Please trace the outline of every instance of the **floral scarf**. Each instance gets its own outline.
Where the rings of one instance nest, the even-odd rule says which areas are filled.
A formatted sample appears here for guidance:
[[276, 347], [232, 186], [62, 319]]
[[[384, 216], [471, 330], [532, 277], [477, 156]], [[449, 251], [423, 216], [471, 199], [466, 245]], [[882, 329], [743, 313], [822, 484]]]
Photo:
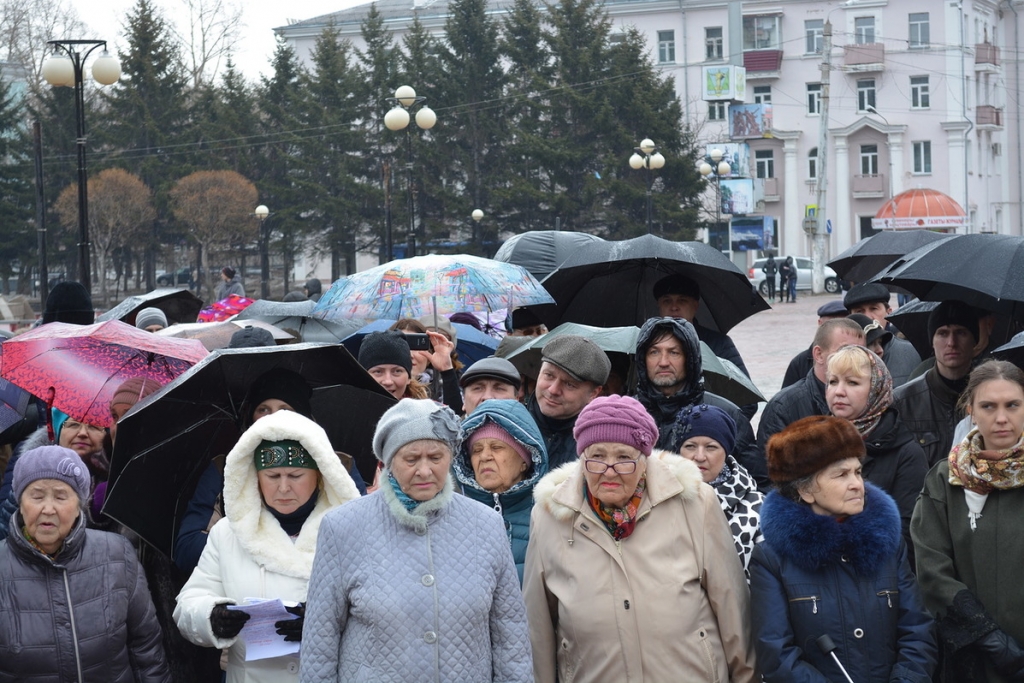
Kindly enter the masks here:
[[994, 490], [1016, 489], [1024, 486], [1024, 436], [1013, 447], [1003, 450], [983, 450], [983, 440], [976, 426], [968, 434], [961, 443], [953, 447], [948, 458], [949, 474], [949, 483], [979, 494], [987, 494]]
[[603, 523], [616, 541], [623, 540], [632, 534], [638, 521], [637, 514], [646, 489], [646, 473], [641, 478], [633, 495], [624, 508], [617, 508], [605, 505], [593, 495], [584, 482], [584, 492], [591, 508]]
[[864, 412], [859, 416], [851, 421], [862, 437], [866, 439], [878, 424], [882, 416], [893, 403], [892, 378], [883, 361], [873, 352], [863, 347], [859, 347], [867, 354], [870, 366], [869, 373], [869, 391], [867, 405]]

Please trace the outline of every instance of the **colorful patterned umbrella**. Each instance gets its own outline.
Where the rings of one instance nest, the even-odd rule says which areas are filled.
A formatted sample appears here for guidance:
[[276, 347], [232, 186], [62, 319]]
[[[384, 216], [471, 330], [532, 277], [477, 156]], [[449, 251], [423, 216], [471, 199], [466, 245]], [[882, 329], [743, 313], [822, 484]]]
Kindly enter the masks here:
[[160, 337], [115, 320], [84, 326], [62, 323], [50, 323], [4, 342], [0, 370], [0, 377], [45, 400], [74, 419], [91, 424], [109, 426], [111, 422], [109, 404], [118, 386], [131, 377], [144, 376], [166, 384], [208, 355], [207, 351], [199, 341]]
[[427, 255], [398, 260], [337, 280], [318, 302], [312, 313], [316, 317], [336, 321], [414, 318], [434, 312], [434, 300], [439, 315], [463, 311], [482, 311], [555, 302], [548, 293], [530, 273], [520, 266], [467, 255]]
[[226, 298], [218, 301], [203, 309], [199, 312], [198, 319], [199, 322], [218, 322], [227, 320], [255, 302], [255, 300], [246, 297], [242, 297], [235, 294], [231, 294]]

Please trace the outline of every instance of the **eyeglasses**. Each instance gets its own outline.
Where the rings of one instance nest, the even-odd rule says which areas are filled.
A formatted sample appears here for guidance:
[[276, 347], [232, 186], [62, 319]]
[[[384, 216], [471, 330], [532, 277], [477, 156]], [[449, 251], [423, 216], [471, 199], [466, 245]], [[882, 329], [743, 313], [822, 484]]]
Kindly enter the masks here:
[[631, 474], [636, 471], [638, 460], [629, 460], [619, 461], [613, 464], [608, 464], [600, 460], [584, 459], [584, 465], [587, 471], [596, 474], [604, 474], [608, 469], [612, 469], [616, 473], [622, 475]]
[[71, 420], [65, 420], [63, 427], [69, 430], [69, 432], [73, 431], [77, 431], [84, 427], [91, 433], [97, 434], [101, 434], [105, 432], [105, 428], [101, 426], [86, 423], [82, 423]]

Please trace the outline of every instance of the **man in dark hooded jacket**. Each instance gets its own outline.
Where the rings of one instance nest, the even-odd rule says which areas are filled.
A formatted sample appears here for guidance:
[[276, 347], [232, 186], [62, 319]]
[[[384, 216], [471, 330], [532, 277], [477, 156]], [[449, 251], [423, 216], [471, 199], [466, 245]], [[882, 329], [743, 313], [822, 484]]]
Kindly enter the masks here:
[[704, 404], [716, 406], [727, 412], [737, 424], [737, 441], [732, 455], [750, 472], [760, 486], [768, 486], [766, 464], [758, 449], [750, 423], [736, 404], [704, 389], [700, 341], [692, 324], [681, 318], [663, 317], [647, 319], [639, 333], [636, 352], [637, 398], [652, 416], [659, 427], [658, 448], [666, 448], [675, 441], [672, 434], [678, 413], [687, 406]]
[[320, 280], [316, 278], [312, 278], [307, 280], [303, 288], [303, 291], [307, 298], [315, 302], [319, 300], [322, 294], [322, 284]]

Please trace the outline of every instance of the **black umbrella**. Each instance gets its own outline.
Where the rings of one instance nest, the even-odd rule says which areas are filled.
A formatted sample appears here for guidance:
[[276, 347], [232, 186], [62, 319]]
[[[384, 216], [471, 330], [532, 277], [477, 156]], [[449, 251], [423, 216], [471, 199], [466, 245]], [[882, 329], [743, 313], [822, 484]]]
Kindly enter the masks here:
[[887, 231], [862, 239], [827, 263], [841, 278], [854, 282], [863, 282], [873, 277], [891, 265], [900, 258], [921, 247], [949, 236], [928, 230], [907, 230], [903, 231]]
[[1008, 361], [1016, 365], [1021, 368], [1024, 368], [1024, 332], [1020, 332], [1013, 336], [1009, 342], [993, 350], [992, 356], [998, 359]]
[[505, 241], [495, 254], [494, 260], [512, 263], [523, 267], [539, 280], [546, 277], [579, 249], [594, 242], [605, 242], [600, 237], [587, 233], [565, 231], [537, 230], [516, 235]]
[[900, 307], [893, 313], [887, 316], [887, 320], [892, 323], [915, 348], [923, 359], [933, 355], [933, 350], [927, 327], [928, 319], [932, 311], [938, 306], [940, 302], [930, 301], [914, 301]]
[[701, 242], [672, 242], [649, 234], [631, 240], [594, 243], [581, 248], [543, 281], [543, 285], [556, 301], [556, 311], [545, 321], [550, 329], [563, 322], [575, 322], [600, 327], [640, 325], [650, 317], [659, 314], [652, 290], [657, 281], [669, 274], [683, 274], [698, 282], [702, 297], [695, 322], [725, 333], [742, 320], [770, 307], [754, 289], [744, 273], [721, 252]]
[[176, 532], [199, 479], [215, 455], [228, 453], [240, 435], [242, 401], [254, 380], [270, 369], [282, 367], [303, 375], [313, 389], [312, 405], [314, 417], [326, 431], [334, 447], [353, 456], [365, 481], [372, 481], [376, 462], [370, 445], [378, 418], [396, 401], [371, 378], [342, 345], [298, 344], [278, 347], [224, 349], [216, 351], [154, 395], [131, 409], [118, 423], [117, 438], [111, 461], [110, 482], [103, 512], [128, 527], [161, 551], [171, 555]]
[[316, 303], [311, 300], [293, 302], [279, 302], [261, 299], [242, 310], [235, 318], [236, 321], [259, 320], [283, 329], [289, 329], [297, 332], [302, 342], [316, 342], [336, 344], [347, 338], [363, 326], [364, 322], [360, 319], [349, 324], [333, 322], [309, 316]]
[[199, 313], [203, 306], [203, 300], [187, 289], [165, 288], [158, 288], [147, 293], [128, 297], [106, 312], [96, 318], [96, 322], [101, 322], [109, 320], [119, 320], [134, 326], [136, 314], [143, 308], [154, 307], [163, 311], [167, 317], [169, 325], [177, 323], [195, 323]]

